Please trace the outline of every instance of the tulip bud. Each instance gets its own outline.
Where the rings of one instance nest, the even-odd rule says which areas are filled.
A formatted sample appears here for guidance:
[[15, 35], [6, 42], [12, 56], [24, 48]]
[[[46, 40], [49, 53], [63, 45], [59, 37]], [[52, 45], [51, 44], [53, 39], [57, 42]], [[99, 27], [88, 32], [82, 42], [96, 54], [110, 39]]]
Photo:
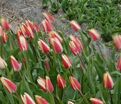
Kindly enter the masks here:
[[19, 72], [21, 69], [22, 63], [20, 63], [16, 60], [14, 56], [10, 56], [10, 58], [11, 64], [14, 70], [14, 71]]
[[6, 43], [8, 41], [8, 37], [6, 33], [4, 31], [2, 37], [3, 43]]
[[70, 101], [69, 100], [67, 104], [74, 104], [74, 103]]
[[47, 100], [40, 96], [36, 95], [35, 97], [36, 99], [36, 103], [39, 104], [49, 104]]
[[1, 24], [4, 30], [9, 31], [11, 27], [11, 26], [8, 21], [9, 20], [7, 20], [4, 18], [1, 19]]
[[106, 72], [103, 77], [104, 85], [105, 88], [109, 89], [109, 90], [113, 88], [114, 84], [112, 79], [109, 73], [107, 72]]
[[49, 13], [45, 13], [44, 11], [43, 15], [45, 16], [46, 20], [48, 20], [50, 22], [54, 22], [55, 19], [53, 15]]
[[7, 66], [7, 62], [6, 64], [5, 60], [3, 60], [0, 56], [0, 69], [5, 69]]
[[70, 40], [69, 45], [70, 49], [74, 55], [76, 55], [83, 51], [83, 45], [81, 41], [76, 37], [74, 36], [70, 36], [71, 42]]
[[66, 83], [65, 79], [61, 76], [60, 75], [59, 73], [57, 77], [57, 82], [58, 86], [60, 89], [64, 89], [66, 87]]
[[0, 79], [3, 85], [8, 91], [9, 93], [13, 93], [16, 92], [17, 88], [17, 86], [10, 80], [4, 77], [1, 77]]
[[32, 21], [28, 20], [26, 20], [25, 23], [26, 26], [30, 27], [33, 32], [34, 32], [34, 23]]
[[53, 31], [49, 32], [50, 39], [51, 38], [57, 38], [62, 44], [63, 39], [61, 37], [57, 32]]
[[32, 40], [34, 38], [34, 34], [30, 26], [25, 24], [23, 24], [21, 28], [21, 30], [24, 36], [26, 37], [30, 37]]
[[23, 51], [27, 51], [28, 49], [28, 44], [24, 36], [20, 35], [19, 37], [18, 35], [18, 41], [20, 50]]
[[44, 79], [40, 77], [37, 79], [37, 81], [41, 89], [46, 92], [46, 84], [45, 79]]
[[23, 102], [23, 104], [35, 104], [34, 100], [29, 96], [31, 95], [28, 95], [25, 91], [24, 95], [21, 95], [21, 98]]
[[37, 79], [37, 81], [40, 87], [43, 91], [52, 93], [54, 90], [54, 88], [50, 79], [47, 75], [46, 78], [47, 79], [44, 79], [40, 77]]
[[43, 25], [44, 32], [48, 33], [52, 31], [53, 30], [53, 26], [49, 21], [45, 20], [42, 21], [42, 27]]
[[3, 30], [1, 26], [0, 27], [0, 38], [3, 34]]
[[103, 104], [103, 103], [100, 99], [94, 98], [90, 98], [90, 100], [92, 103], [93, 104]]
[[54, 88], [52, 83], [49, 77], [47, 75], [46, 77], [46, 90], [51, 93], [54, 91]]
[[121, 48], [121, 35], [117, 35], [113, 36], [113, 38], [114, 44], [117, 50], [120, 50]]
[[70, 49], [72, 53], [76, 56], [78, 53], [79, 55], [79, 50], [78, 49], [73, 41], [70, 41], [69, 44]]
[[50, 38], [50, 41], [55, 52], [56, 53], [62, 53], [63, 49], [62, 45], [58, 39], [56, 38]]
[[40, 32], [40, 26], [36, 23], [32, 24], [34, 25], [34, 28], [35, 32]]
[[92, 29], [90, 29], [89, 32], [90, 37], [94, 40], [92, 41], [97, 41], [101, 39], [100, 34], [96, 31], [98, 30]]
[[121, 71], [121, 56], [118, 60], [117, 65], [117, 70]]
[[69, 78], [71, 86], [73, 89], [74, 90], [78, 90], [78, 92], [81, 88], [81, 86], [79, 82], [75, 77], [71, 76]]
[[76, 32], [80, 30], [81, 29], [80, 25], [75, 21], [73, 19], [70, 23], [72, 29]]
[[49, 59], [45, 59], [44, 64], [44, 65], [48, 72], [50, 69]]
[[50, 48], [44, 41], [40, 39], [38, 42], [38, 44], [40, 48], [40, 49], [43, 53], [47, 53], [46, 54], [50, 52]]
[[72, 63], [68, 56], [67, 56], [63, 54], [62, 55], [62, 61], [64, 68], [69, 69], [72, 65]]
[[18, 29], [17, 34], [18, 37], [22, 35], [23, 35], [23, 33], [21, 29]]

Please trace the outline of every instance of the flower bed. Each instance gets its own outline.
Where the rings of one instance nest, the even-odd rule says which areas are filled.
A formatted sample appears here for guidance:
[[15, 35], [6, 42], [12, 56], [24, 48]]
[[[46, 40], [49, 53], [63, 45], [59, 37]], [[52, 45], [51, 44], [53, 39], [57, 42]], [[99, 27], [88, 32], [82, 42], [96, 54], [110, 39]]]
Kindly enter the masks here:
[[[0, 90], [0, 103], [3, 104], [22, 104], [20, 103], [29, 104], [46, 104], [91, 104], [119, 104], [121, 95], [120, 90], [121, 82], [120, 84], [121, 74], [120, 75], [121, 67], [121, 60], [120, 56], [121, 42], [121, 36], [117, 35], [113, 37], [114, 43], [111, 44], [112, 53], [108, 59], [102, 51], [103, 47], [108, 48], [103, 41], [99, 32], [95, 29], [90, 29], [86, 31], [82, 30], [80, 25], [75, 21], [70, 21], [69, 27], [63, 27], [72, 29], [73, 33], [69, 35], [66, 34], [62, 31], [56, 29], [58, 28], [53, 26], [55, 19], [51, 14], [47, 13], [43, 13], [45, 18], [40, 24], [27, 20], [22, 24], [20, 26], [17, 33], [12, 33], [11, 26], [5, 18], [1, 18], [0, 35], [0, 73], [1, 77]], [[95, 43], [98, 48], [99, 49], [95, 48]]]

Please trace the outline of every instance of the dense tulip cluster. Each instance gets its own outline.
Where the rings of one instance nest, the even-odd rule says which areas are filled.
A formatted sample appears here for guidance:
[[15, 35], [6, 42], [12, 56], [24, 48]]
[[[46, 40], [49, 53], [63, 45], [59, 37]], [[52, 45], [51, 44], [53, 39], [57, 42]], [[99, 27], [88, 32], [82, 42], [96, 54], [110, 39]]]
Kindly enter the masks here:
[[[79, 24], [74, 20], [70, 22], [70, 29], [72, 29], [74, 33], [78, 34], [78, 36], [70, 34], [70, 36], [67, 36], [60, 31], [58, 32], [54, 26], [54, 22], [55, 20], [54, 16], [49, 13], [43, 13], [45, 19], [39, 24], [33, 22], [27, 19], [20, 27], [16, 33], [12, 32], [10, 23], [4, 18], [1, 19], [0, 34], [0, 75], [1, 75], [0, 79], [1, 83], [0, 88], [0, 97], [4, 96], [7, 98], [2, 100], [1, 97], [0, 101], [4, 104], [7, 99], [9, 100], [5, 103], [16, 104], [21, 104], [23, 101], [23, 104], [67, 104], [106, 104], [110, 101], [110, 104], [115, 104], [115, 99], [119, 90], [120, 82], [121, 60], [120, 54], [116, 55], [120, 52], [121, 46], [121, 35], [116, 35], [113, 37], [114, 45], [118, 51], [111, 54], [117, 57], [110, 60], [105, 60], [104, 56], [102, 56], [102, 50], [99, 45], [98, 49], [95, 48], [95, 44], [102, 44], [106, 47], [102, 39], [101, 38], [101, 34], [95, 29], [89, 29], [86, 35], [82, 32], [81, 33], [81, 28]], [[119, 101], [118, 97], [116, 102], [120, 102]], [[89, 38], [93, 39], [91, 42]], [[112, 96], [115, 96], [114, 100]]]

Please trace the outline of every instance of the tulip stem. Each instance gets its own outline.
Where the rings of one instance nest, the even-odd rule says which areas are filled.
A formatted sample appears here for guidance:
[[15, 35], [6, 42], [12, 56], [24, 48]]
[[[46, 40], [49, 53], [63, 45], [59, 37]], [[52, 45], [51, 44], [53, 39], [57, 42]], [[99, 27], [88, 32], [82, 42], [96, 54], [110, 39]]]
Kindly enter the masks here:
[[78, 55], [79, 58], [81, 62], [81, 67], [83, 71], [84, 73], [86, 68], [84, 63], [80, 55]]
[[111, 104], [113, 104], [112, 95], [110, 90], [109, 92], [110, 96], [110, 100]]
[[28, 73], [29, 78], [32, 82], [32, 76], [30, 71], [31, 71], [29, 68], [29, 60], [28, 53], [23, 53], [23, 57], [24, 57], [26, 61], [25, 66], [26, 69], [26, 73]]
[[85, 103], [88, 104], [89, 104], [88, 100], [87, 99], [79, 89], [80, 96], [81, 95], [83, 98]]

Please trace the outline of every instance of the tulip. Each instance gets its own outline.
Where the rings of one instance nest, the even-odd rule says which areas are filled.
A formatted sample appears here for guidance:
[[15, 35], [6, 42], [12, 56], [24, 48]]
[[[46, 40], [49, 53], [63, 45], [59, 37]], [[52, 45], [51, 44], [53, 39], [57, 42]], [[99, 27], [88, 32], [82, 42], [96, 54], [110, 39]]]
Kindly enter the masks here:
[[83, 49], [83, 45], [81, 41], [78, 37], [71, 35], [70, 38], [75, 44], [77, 47], [77, 48], [81, 49], [79, 48]]
[[0, 38], [3, 34], [3, 30], [1, 26], [0, 27]]
[[121, 56], [118, 60], [117, 65], [117, 70], [121, 71]]
[[7, 43], [8, 39], [8, 37], [6, 33], [4, 31], [2, 37], [3, 43]]
[[43, 91], [52, 93], [54, 90], [54, 88], [50, 79], [47, 75], [46, 78], [47, 79], [44, 79], [40, 77], [37, 79], [37, 81], [40, 87]]
[[1, 24], [4, 30], [9, 31], [11, 27], [11, 26], [8, 21], [9, 20], [4, 19], [6, 18], [1, 18]]
[[71, 76], [69, 78], [71, 86], [73, 89], [73, 90], [77, 90], [80, 91], [81, 87], [80, 83], [79, 82], [75, 77]]
[[50, 38], [50, 41], [54, 50], [55, 53], [62, 53], [63, 49], [62, 45], [58, 39], [56, 38]]
[[49, 59], [45, 59], [44, 64], [44, 65], [48, 72], [50, 69]]
[[101, 39], [100, 34], [96, 31], [98, 30], [92, 29], [90, 29], [89, 32], [90, 37], [94, 40], [92, 41], [97, 41]]
[[70, 101], [69, 100], [67, 104], [74, 104], [74, 103]]
[[30, 97], [30, 95], [25, 92], [24, 95], [21, 95], [21, 98], [23, 102], [23, 104], [35, 104], [34, 100]]
[[37, 79], [37, 81], [41, 89], [46, 92], [46, 84], [45, 79], [44, 79], [40, 77]]
[[75, 41], [70, 41], [69, 44], [70, 49], [74, 56], [75, 55], [76, 56], [77, 55], [83, 51], [83, 45], [82, 44], [80, 45], [74, 42]]
[[28, 49], [28, 44], [24, 36], [20, 35], [19, 37], [18, 35], [18, 41], [20, 50], [23, 51], [27, 51]]
[[33, 24], [35, 32], [40, 32], [40, 26], [36, 23]]
[[52, 83], [49, 77], [47, 75], [46, 77], [46, 81], [45, 79], [46, 86], [46, 90], [51, 93], [54, 91], [54, 88]]
[[23, 24], [21, 28], [21, 30], [24, 36], [26, 37], [30, 37], [32, 40], [34, 38], [34, 34], [30, 26], [25, 24]]
[[17, 34], [18, 38], [20, 35], [23, 35], [23, 33], [21, 29], [18, 29]]
[[62, 44], [63, 39], [61, 37], [57, 32], [53, 31], [49, 32], [50, 39], [51, 38], [57, 38]]
[[103, 77], [104, 85], [105, 88], [109, 89], [109, 90], [113, 88], [114, 84], [112, 79], [109, 73], [107, 72], [106, 72]]
[[121, 35], [117, 35], [113, 36], [113, 38], [114, 44], [117, 50], [120, 50], [121, 48]]
[[50, 48], [44, 41], [40, 39], [38, 42], [38, 44], [40, 48], [40, 49], [43, 53], [47, 53], [46, 54], [50, 52]]
[[67, 55], [62, 54], [62, 61], [64, 68], [69, 69], [72, 65], [72, 63], [70, 59]]
[[21, 69], [22, 64], [17, 61], [14, 56], [10, 56], [10, 58], [11, 64], [14, 70], [14, 71], [19, 72]]
[[42, 27], [43, 25], [44, 32], [48, 33], [52, 31], [53, 30], [53, 26], [49, 21], [45, 20], [42, 21]]
[[59, 74], [58, 74], [57, 78], [57, 82], [58, 86], [60, 89], [64, 89], [66, 86], [66, 82], [64, 78]]
[[55, 19], [53, 15], [49, 13], [45, 12], [47, 13], [44, 12], [43, 14], [46, 19], [47, 20], [52, 23], [52, 21], [53, 23]]
[[0, 69], [5, 69], [7, 66], [7, 62], [6, 64], [5, 60], [0, 57]]
[[80, 30], [81, 29], [80, 25], [75, 21], [73, 19], [70, 23], [72, 29], [76, 32]]
[[15, 93], [17, 89], [16, 83], [15, 85], [11, 80], [10, 80], [4, 77], [1, 77], [0, 79], [3, 85], [8, 91], [10, 93]]
[[93, 104], [103, 104], [103, 103], [100, 99], [94, 98], [90, 98], [90, 100], [92, 103]]
[[39, 104], [49, 104], [47, 100], [40, 96], [36, 95], [35, 97], [36, 99], [36, 103]]
[[28, 20], [26, 20], [25, 23], [26, 26], [30, 27], [33, 32], [34, 32], [35, 28], [34, 30], [34, 23], [32, 21]]

